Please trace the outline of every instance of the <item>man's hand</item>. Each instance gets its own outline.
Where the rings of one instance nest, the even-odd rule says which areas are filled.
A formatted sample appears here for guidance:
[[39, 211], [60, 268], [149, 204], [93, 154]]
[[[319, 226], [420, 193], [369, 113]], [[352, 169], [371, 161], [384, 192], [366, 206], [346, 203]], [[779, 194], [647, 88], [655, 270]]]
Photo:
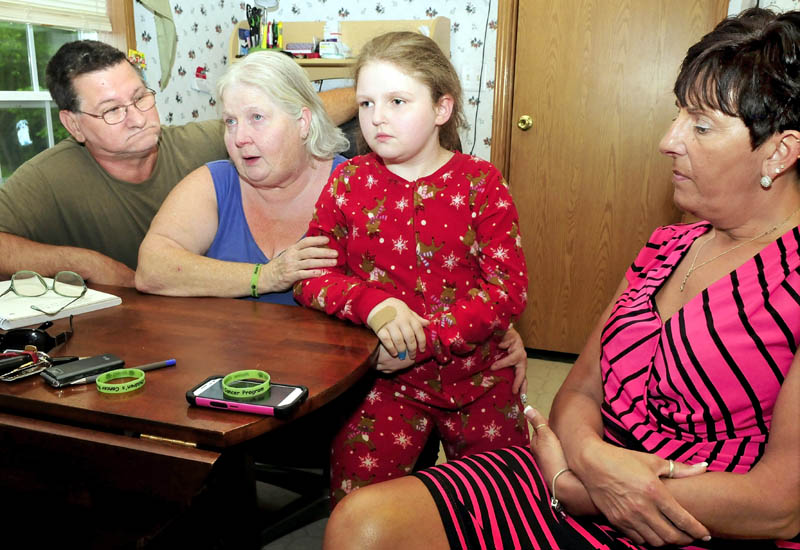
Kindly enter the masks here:
[[131, 287], [135, 286], [134, 278], [136, 273], [124, 264], [99, 253], [92, 251], [88, 251], [90, 260], [85, 266], [87, 267], [76, 270], [87, 282], [99, 284], [108, 285]]

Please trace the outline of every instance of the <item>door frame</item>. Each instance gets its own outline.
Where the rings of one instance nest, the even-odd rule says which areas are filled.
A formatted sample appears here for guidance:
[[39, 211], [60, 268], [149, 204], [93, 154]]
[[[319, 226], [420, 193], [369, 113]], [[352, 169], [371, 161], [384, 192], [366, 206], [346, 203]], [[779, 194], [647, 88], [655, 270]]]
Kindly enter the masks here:
[[491, 153], [490, 159], [492, 163], [507, 178], [509, 173], [511, 152], [512, 113], [515, 69], [517, 27], [519, 6], [519, 0], [503, 0], [498, 3], [495, 80], [492, 124]]

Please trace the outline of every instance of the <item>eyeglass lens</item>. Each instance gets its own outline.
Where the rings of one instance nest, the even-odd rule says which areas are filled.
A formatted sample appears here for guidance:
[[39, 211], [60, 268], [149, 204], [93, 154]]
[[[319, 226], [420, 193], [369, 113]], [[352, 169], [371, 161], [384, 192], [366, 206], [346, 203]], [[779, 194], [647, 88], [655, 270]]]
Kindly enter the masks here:
[[17, 272], [12, 277], [12, 287], [14, 292], [21, 296], [31, 297], [40, 296], [47, 292], [48, 288], [42, 277], [36, 272], [26, 270]]
[[76, 273], [69, 271], [63, 271], [56, 274], [53, 285], [53, 289], [58, 295], [69, 297], [79, 297], [84, 293], [85, 283], [82, 277]]

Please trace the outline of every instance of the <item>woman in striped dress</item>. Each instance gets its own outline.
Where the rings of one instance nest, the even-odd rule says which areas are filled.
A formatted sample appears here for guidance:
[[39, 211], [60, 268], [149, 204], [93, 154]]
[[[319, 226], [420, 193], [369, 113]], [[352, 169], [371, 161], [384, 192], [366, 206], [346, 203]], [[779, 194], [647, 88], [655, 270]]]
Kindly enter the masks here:
[[777, 16], [760, 8], [724, 21], [688, 51], [675, 86], [678, 114], [659, 147], [672, 161], [675, 204], [705, 222], [658, 228], [634, 261], [555, 400], [549, 423], [532, 408], [525, 411], [535, 430], [531, 449], [518, 446], [472, 456], [352, 493], [333, 513], [326, 532], [325, 548], [442, 548], [643, 549], [669, 545], [687, 548], [800, 548], [800, 239], [800, 178], [800, 11]]

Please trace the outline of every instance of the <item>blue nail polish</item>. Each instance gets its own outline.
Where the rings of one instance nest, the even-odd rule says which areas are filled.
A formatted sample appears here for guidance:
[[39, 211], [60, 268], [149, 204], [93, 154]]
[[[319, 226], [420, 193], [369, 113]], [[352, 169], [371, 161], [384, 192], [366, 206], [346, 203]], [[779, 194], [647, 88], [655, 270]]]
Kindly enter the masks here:
[[404, 360], [406, 357], [406, 351], [403, 351], [398, 353], [398, 358], [402, 360]]

